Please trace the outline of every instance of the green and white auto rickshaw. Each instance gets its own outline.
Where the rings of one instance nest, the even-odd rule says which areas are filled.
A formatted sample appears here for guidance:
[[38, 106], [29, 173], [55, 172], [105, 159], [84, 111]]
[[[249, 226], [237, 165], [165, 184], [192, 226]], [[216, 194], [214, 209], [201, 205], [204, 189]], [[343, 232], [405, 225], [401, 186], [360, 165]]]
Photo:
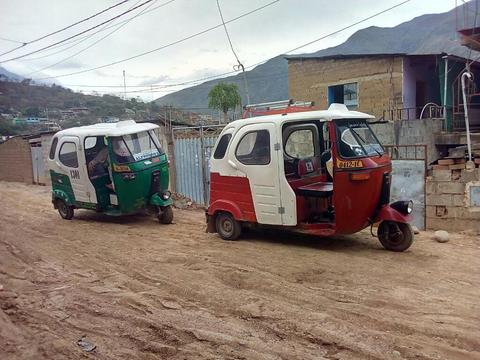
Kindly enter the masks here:
[[101, 124], [72, 128], [60, 131], [53, 136], [48, 160], [52, 185], [52, 201], [62, 218], [70, 220], [74, 214], [74, 209], [90, 209], [114, 216], [134, 214], [144, 210], [148, 210], [155, 213], [161, 223], [170, 224], [173, 219], [171, 194], [168, 190], [169, 180], [169, 164], [166, 156], [155, 133], [158, 126], [150, 123], [136, 123], [133, 119], [116, 123]]

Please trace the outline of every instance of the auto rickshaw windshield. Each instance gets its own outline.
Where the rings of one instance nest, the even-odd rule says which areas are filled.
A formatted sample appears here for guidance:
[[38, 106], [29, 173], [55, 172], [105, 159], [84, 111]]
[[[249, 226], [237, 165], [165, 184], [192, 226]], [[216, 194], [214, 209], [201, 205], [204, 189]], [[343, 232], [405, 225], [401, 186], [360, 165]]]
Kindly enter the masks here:
[[340, 155], [344, 158], [364, 157], [376, 155], [381, 155], [384, 153], [384, 149], [365, 120], [349, 119], [341, 120], [336, 121], [337, 135]]
[[160, 145], [158, 140], [152, 131], [139, 132], [141, 133], [130, 134], [119, 137], [112, 137], [112, 145], [115, 161], [120, 164], [149, 159], [164, 153], [164, 152]]

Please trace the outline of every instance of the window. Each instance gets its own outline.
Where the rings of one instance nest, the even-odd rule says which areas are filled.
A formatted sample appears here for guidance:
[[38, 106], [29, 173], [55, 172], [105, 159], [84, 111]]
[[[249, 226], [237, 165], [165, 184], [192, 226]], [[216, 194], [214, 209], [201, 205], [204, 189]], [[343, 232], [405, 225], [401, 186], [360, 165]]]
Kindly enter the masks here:
[[140, 133], [131, 134], [120, 137], [112, 137], [112, 147], [116, 162], [121, 164], [149, 159], [164, 153], [154, 133], [145, 131]]
[[56, 149], [58, 142], [58, 137], [54, 137], [52, 141], [49, 156], [49, 158], [53, 160], [55, 156]]
[[98, 139], [97, 141], [97, 137], [86, 137], [84, 146], [85, 150], [88, 150], [93, 148], [97, 145]]
[[359, 157], [363, 157], [375, 155], [382, 155], [384, 152], [383, 148], [368, 125], [365, 120], [338, 120], [336, 123], [337, 129], [337, 133], [340, 155], [345, 158]]
[[248, 165], [266, 165], [270, 163], [270, 138], [268, 130], [260, 130], [246, 133], [242, 138], [239, 143], [236, 150], [236, 156], [239, 161], [243, 164]]
[[349, 83], [347, 84], [337, 85], [328, 87], [328, 100], [329, 104], [334, 103], [342, 103], [346, 105], [350, 110], [355, 110], [358, 105], [358, 96], [357, 83]]
[[294, 131], [289, 135], [285, 145], [285, 152], [291, 157], [300, 159], [307, 158], [315, 156], [315, 152], [314, 139], [313, 131], [309, 129], [303, 129]]
[[342, 87], [344, 87], [343, 91], [344, 95], [344, 104], [349, 108], [356, 109], [357, 105], [358, 105], [357, 94], [357, 83], [349, 83], [351, 84], [346, 84]]
[[77, 151], [75, 143], [71, 142], [66, 142], [64, 143], [63, 143], [60, 149], [59, 155], [59, 159], [62, 164], [68, 167], [74, 168], [78, 168], [78, 164]]
[[224, 158], [229, 142], [232, 136], [231, 134], [224, 134], [220, 139], [214, 153], [214, 159], [220, 159]]

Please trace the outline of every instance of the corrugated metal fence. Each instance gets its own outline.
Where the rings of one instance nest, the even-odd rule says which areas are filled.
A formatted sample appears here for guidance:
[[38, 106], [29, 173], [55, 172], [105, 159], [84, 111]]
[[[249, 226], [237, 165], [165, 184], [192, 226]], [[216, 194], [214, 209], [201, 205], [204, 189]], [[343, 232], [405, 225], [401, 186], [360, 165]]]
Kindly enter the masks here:
[[219, 133], [223, 130], [223, 125], [204, 127], [181, 127], [173, 128], [174, 152], [174, 159], [176, 175], [175, 178], [175, 191], [187, 197], [200, 204], [208, 205], [209, 197], [210, 173], [209, 158]]

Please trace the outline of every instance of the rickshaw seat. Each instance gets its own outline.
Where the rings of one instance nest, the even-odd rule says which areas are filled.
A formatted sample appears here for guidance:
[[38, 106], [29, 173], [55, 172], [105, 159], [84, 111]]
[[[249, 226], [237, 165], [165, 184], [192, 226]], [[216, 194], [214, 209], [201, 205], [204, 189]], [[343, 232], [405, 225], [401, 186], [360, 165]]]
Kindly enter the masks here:
[[297, 190], [298, 194], [302, 196], [309, 197], [326, 198], [330, 197], [333, 193], [333, 182], [318, 182], [316, 183], [310, 184], [298, 187]]

